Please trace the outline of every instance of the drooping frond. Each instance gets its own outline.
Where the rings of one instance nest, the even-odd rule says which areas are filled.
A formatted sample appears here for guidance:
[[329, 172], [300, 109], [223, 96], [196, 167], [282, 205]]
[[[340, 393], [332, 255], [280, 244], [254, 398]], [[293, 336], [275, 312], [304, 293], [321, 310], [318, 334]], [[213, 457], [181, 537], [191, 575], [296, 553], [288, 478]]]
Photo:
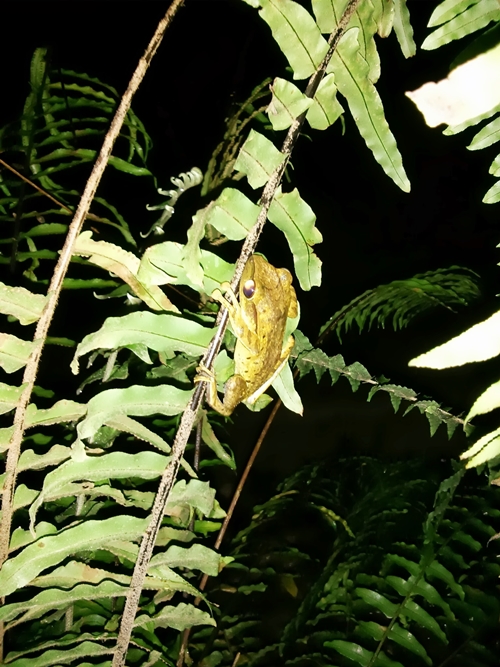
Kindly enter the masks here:
[[416, 408], [425, 415], [429, 423], [431, 437], [442, 423], [446, 426], [448, 437], [452, 436], [457, 426], [461, 426], [467, 434], [471, 432], [473, 427], [462, 418], [456, 416], [441, 407], [436, 401], [419, 399], [418, 395], [413, 389], [393, 384], [374, 378], [364, 366], [358, 362], [346, 365], [341, 354], [330, 357], [322, 350], [314, 347], [300, 331], [294, 333], [296, 343], [291, 357], [296, 359], [296, 366], [301, 377], [313, 371], [318, 382], [328, 372], [333, 385], [341, 377], [345, 377], [349, 382], [354, 392], [363, 384], [371, 387], [366, 400], [370, 401], [374, 394], [380, 392], [386, 392], [396, 413], [403, 401], [408, 403], [404, 415]]
[[360, 334], [366, 327], [369, 331], [373, 325], [383, 327], [389, 322], [395, 330], [404, 328], [418, 315], [435, 308], [445, 308], [454, 312], [455, 306], [467, 306], [481, 295], [479, 287], [479, 276], [473, 271], [464, 267], [453, 266], [448, 269], [440, 269], [416, 275], [409, 279], [396, 281], [368, 290], [335, 313], [321, 329], [320, 334], [323, 338], [326, 333], [336, 332], [340, 341], [342, 331], [348, 332], [353, 324], [357, 324]]

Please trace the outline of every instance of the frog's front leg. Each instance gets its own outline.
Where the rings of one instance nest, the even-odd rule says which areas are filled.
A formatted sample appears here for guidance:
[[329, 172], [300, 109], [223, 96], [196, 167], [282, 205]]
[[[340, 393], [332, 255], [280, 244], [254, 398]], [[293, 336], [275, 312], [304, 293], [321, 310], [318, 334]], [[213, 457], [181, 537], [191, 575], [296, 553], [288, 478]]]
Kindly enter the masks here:
[[199, 374], [194, 378], [194, 383], [203, 382], [207, 383], [207, 401], [212, 408], [224, 416], [230, 416], [238, 404], [243, 401], [246, 395], [247, 385], [243, 377], [239, 375], [234, 375], [229, 378], [225, 384], [223, 403], [219, 398], [217, 392], [217, 385], [214, 372], [203, 365], [200, 365], [197, 370]]
[[[226, 282], [221, 284], [220, 289], [215, 289], [212, 293], [212, 298], [220, 303], [228, 310], [231, 325], [233, 332], [237, 338], [241, 338], [244, 328], [241, 306], [235, 293], [232, 289], [230, 284]], [[223, 295], [221, 290], [225, 291], [225, 296]]]
[[[232, 315], [236, 312], [239, 311], [240, 307], [237, 297], [231, 286], [229, 282], [224, 282], [220, 284], [220, 289], [216, 288], [211, 295], [212, 299], [216, 300], [228, 310], [230, 315]], [[224, 291], [225, 297], [223, 294]]]

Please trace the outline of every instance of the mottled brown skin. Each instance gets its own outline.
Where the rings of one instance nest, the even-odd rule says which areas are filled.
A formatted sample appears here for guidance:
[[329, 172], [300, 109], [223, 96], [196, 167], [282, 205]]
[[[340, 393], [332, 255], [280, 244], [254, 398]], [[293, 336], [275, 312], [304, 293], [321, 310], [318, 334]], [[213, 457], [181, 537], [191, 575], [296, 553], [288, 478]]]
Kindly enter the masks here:
[[208, 383], [207, 400], [214, 410], [228, 417], [241, 401], [251, 405], [262, 395], [280, 373], [287, 361], [294, 344], [293, 336], [289, 336], [287, 342], [283, 342], [287, 318], [296, 318], [298, 313], [298, 305], [291, 275], [287, 269], [277, 269], [270, 264], [260, 255], [254, 255], [249, 258], [242, 275], [239, 291], [239, 302], [227, 283], [221, 286], [226, 292], [225, 298], [218, 289], [211, 295], [228, 309], [231, 325], [237, 340], [234, 353], [235, 373], [226, 383], [223, 403], [217, 396], [216, 380], [213, 373], [204, 367], [200, 367], [196, 382], [203, 381]]

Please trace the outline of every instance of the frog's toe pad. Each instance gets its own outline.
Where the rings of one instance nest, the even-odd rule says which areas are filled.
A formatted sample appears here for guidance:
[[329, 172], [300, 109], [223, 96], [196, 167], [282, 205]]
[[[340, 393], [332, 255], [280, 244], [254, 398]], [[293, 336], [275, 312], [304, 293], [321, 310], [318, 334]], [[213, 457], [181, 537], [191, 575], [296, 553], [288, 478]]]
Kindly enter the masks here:
[[196, 368], [197, 374], [194, 379], [194, 383], [205, 382], [212, 382], [215, 378], [214, 371], [202, 364], [201, 364]]
[[211, 294], [211, 298], [216, 301], [220, 301], [223, 297], [221, 290], [219, 288], [215, 288]]

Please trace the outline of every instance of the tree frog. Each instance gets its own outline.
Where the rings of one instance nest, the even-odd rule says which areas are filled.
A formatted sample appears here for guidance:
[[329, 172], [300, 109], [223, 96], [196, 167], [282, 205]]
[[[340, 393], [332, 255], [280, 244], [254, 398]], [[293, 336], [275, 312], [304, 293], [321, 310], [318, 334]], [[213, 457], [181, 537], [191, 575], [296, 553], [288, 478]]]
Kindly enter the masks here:
[[284, 341], [287, 318], [296, 318], [298, 314], [298, 304], [295, 291], [292, 285], [292, 277], [288, 269], [276, 269], [260, 255], [251, 255], [247, 262], [241, 278], [239, 290], [239, 301], [227, 282], [220, 285], [226, 294], [225, 298], [219, 289], [211, 295], [228, 309], [231, 326], [237, 339], [234, 352], [235, 372], [226, 383], [223, 403], [217, 395], [216, 377], [212, 371], [203, 366], [199, 367], [195, 382], [208, 382], [207, 400], [211, 407], [224, 416], [229, 416], [240, 402], [252, 405], [270, 386], [285, 366], [294, 344], [294, 339], [291, 335]]

